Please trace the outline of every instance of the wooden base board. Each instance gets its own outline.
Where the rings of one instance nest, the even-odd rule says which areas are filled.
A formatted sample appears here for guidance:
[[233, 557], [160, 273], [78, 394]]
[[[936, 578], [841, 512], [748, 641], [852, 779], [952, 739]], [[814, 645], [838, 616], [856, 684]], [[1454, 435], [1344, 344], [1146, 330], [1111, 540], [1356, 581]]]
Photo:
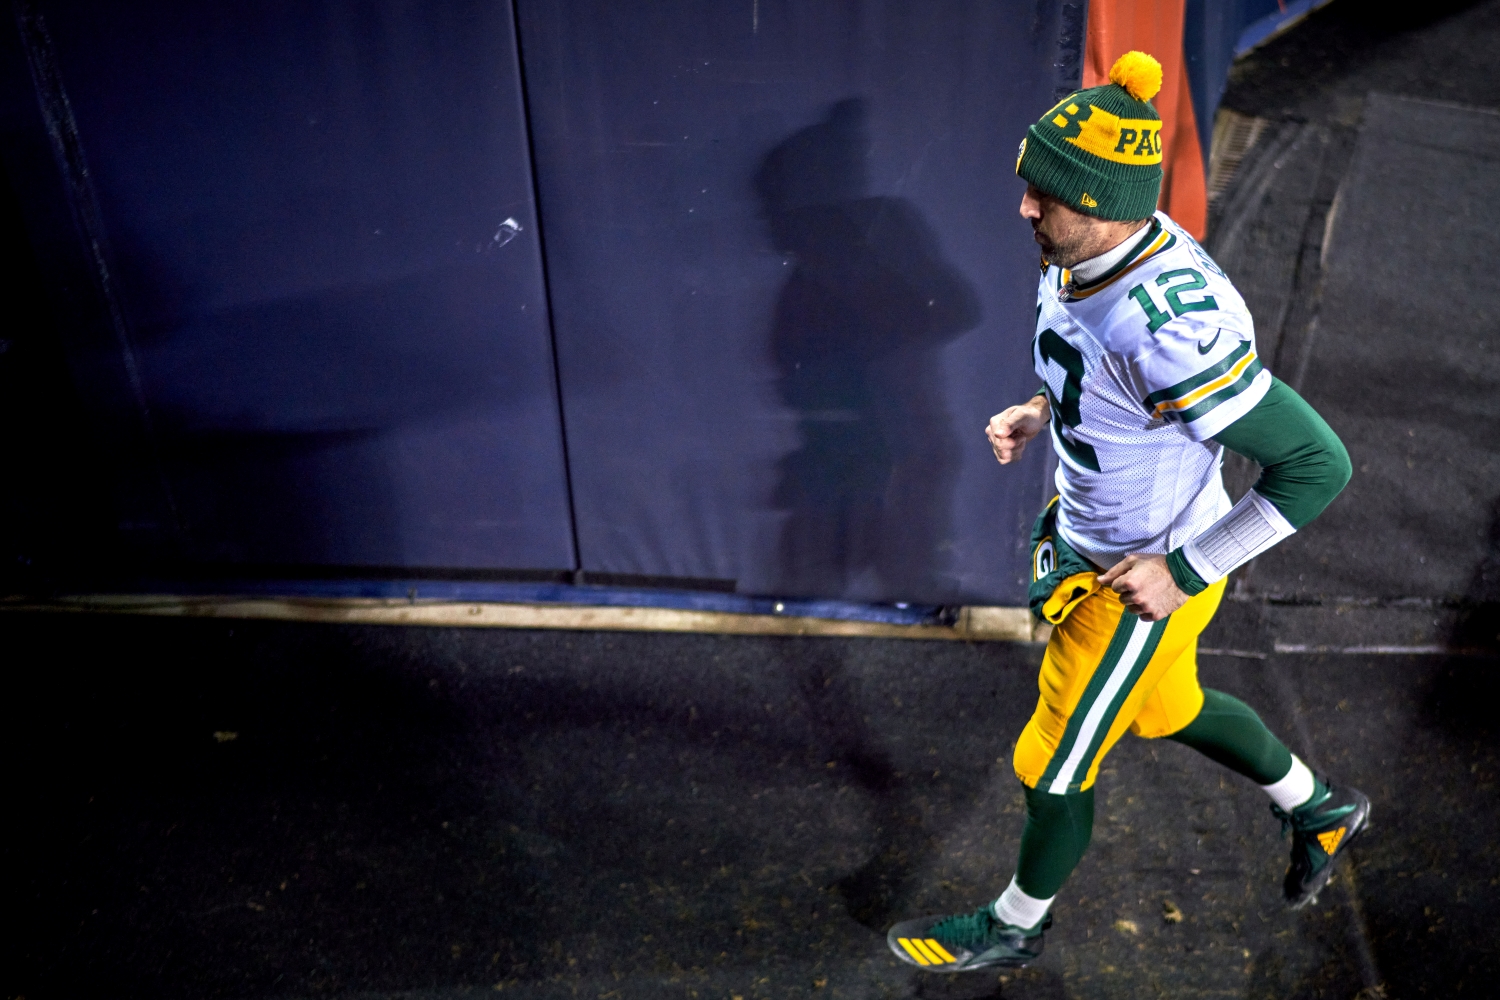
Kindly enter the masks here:
[[0, 602], [0, 610], [17, 612], [100, 613], [386, 625], [676, 632], [718, 634], [828, 636], [964, 641], [1045, 641], [1046, 626], [1038, 626], [1027, 609], [1014, 607], [964, 607], [953, 626], [902, 625], [791, 616], [742, 614], [655, 608], [361, 599], [248, 598], [221, 596], [128, 595], [93, 595], [41, 602], [21, 599]]

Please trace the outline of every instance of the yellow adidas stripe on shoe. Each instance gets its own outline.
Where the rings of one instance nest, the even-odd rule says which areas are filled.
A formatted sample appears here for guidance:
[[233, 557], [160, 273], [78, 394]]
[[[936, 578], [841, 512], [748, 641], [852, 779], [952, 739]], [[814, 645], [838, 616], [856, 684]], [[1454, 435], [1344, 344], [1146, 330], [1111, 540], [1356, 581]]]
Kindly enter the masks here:
[[926, 971], [948, 973], [998, 967], [1020, 967], [1039, 957], [1043, 951], [1044, 933], [1051, 923], [1050, 915], [1038, 927], [1030, 929], [1017, 928], [999, 921], [987, 905], [971, 914], [919, 918], [898, 923], [888, 931], [888, 946], [901, 961]]

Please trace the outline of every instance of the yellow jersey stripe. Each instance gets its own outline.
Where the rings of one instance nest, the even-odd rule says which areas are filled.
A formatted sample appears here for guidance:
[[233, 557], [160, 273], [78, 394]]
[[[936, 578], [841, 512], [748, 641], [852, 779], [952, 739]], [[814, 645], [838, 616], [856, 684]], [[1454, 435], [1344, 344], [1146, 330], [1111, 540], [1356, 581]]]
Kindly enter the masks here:
[[1199, 387], [1186, 395], [1175, 400], [1169, 400], [1158, 403], [1152, 414], [1159, 415], [1168, 411], [1178, 411], [1186, 409], [1212, 393], [1236, 382], [1248, 367], [1257, 360], [1256, 352], [1250, 351], [1228, 372], [1216, 379]]

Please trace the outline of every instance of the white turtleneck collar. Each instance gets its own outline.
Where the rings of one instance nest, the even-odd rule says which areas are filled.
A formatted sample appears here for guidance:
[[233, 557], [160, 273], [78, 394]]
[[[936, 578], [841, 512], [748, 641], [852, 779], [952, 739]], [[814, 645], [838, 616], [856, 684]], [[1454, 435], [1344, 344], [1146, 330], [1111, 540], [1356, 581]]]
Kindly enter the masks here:
[[1138, 246], [1139, 239], [1149, 234], [1152, 219], [1147, 219], [1142, 227], [1123, 240], [1111, 250], [1081, 262], [1070, 269], [1070, 283], [1077, 287], [1085, 286], [1101, 278], [1118, 264]]

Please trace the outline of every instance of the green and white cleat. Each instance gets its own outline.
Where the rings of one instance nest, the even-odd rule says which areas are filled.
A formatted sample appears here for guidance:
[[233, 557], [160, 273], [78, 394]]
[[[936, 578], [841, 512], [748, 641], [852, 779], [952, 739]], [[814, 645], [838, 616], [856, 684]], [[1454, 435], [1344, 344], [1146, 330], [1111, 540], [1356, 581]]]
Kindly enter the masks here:
[[928, 971], [949, 973], [999, 967], [1021, 967], [1041, 956], [1044, 945], [1044, 933], [1053, 921], [1049, 913], [1035, 928], [1025, 929], [1006, 924], [997, 919], [988, 905], [971, 914], [919, 918], [898, 923], [888, 933], [888, 944], [894, 954], [903, 961]]
[[1293, 838], [1290, 864], [1284, 880], [1284, 895], [1291, 908], [1300, 909], [1313, 902], [1332, 874], [1333, 862], [1368, 825], [1370, 802], [1364, 794], [1353, 788], [1336, 788], [1324, 780], [1311, 801], [1288, 812], [1273, 804], [1270, 809], [1282, 823], [1282, 833], [1292, 830]]

